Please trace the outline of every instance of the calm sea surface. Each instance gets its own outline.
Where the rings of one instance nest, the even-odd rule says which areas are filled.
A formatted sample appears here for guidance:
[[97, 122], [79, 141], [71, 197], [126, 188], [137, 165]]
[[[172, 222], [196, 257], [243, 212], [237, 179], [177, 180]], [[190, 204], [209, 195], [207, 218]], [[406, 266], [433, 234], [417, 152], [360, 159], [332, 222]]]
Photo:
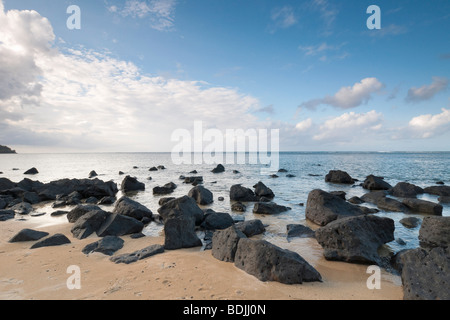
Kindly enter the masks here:
[[[362, 196], [366, 191], [357, 184], [350, 186], [327, 183], [323, 180], [329, 170], [338, 169], [346, 171], [354, 178], [363, 181], [367, 175], [373, 174], [384, 177], [386, 181], [392, 185], [402, 181], [407, 181], [422, 187], [434, 185], [438, 181], [443, 181], [446, 185], [450, 185], [450, 153], [280, 153], [280, 168], [286, 169], [289, 173], [278, 173], [279, 178], [272, 178], [267, 175], [261, 175], [261, 165], [239, 164], [224, 164], [226, 169], [225, 173], [215, 174], [210, 172], [216, 165], [174, 165], [170, 153], [115, 153], [93, 154], [28, 154], [0, 155], [0, 176], [18, 182], [24, 178], [23, 172], [32, 167], [36, 167], [40, 172], [30, 179], [47, 182], [64, 178], [87, 178], [90, 171], [94, 170], [99, 174], [98, 179], [116, 181], [120, 190], [120, 184], [124, 177], [119, 175], [120, 170], [146, 184], [146, 191], [135, 194], [132, 198], [145, 205], [156, 214], [160, 197], [152, 194], [153, 187], [173, 182], [179, 186], [171, 196], [177, 197], [186, 195], [193, 186], [184, 184], [179, 179], [180, 175], [190, 176], [189, 172], [195, 169], [204, 179], [204, 186], [214, 193], [214, 204], [206, 207], [218, 211], [227, 212], [235, 216], [243, 216], [247, 220], [257, 218], [269, 225], [263, 239], [279, 244], [286, 244], [286, 225], [293, 223], [306, 225], [313, 228], [318, 228], [305, 219], [305, 206], [309, 192], [318, 188], [328, 191], [345, 191], [348, 199], [354, 196]], [[231, 185], [240, 184], [250, 188], [259, 181], [263, 182], [272, 189], [276, 196], [274, 201], [279, 204], [291, 207], [290, 211], [274, 216], [262, 216], [252, 214], [253, 205], [249, 202], [246, 213], [232, 212], [230, 208], [229, 193]], [[395, 241], [388, 244], [387, 248], [394, 252], [407, 248], [417, 248], [419, 227], [412, 229], [407, 229], [398, 222], [407, 214], [382, 211], [376, 215], [393, 218], [396, 228], [395, 237], [403, 240], [407, 245], [401, 245]], [[53, 210], [50, 203], [39, 207], [36, 211], [48, 213], [39, 217], [27, 217], [27, 219], [41, 219], [42, 225], [49, 224], [66, 223], [65, 217], [54, 218], [49, 216]], [[153, 223], [145, 229], [145, 235], [152, 236], [161, 234], [161, 227]], [[437, 196], [425, 194], [418, 198], [437, 202]], [[167, 169], [149, 173], [149, 167], [164, 165]], [[450, 205], [444, 205], [443, 215], [450, 216]], [[287, 178], [286, 174], [294, 174], [295, 178]], [[221, 196], [226, 199], [222, 202], [216, 200]], [[422, 214], [412, 215], [423, 219]], [[233, 170], [241, 172], [234, 175]], [[105, 207], [107, 211], [113, 207]]]

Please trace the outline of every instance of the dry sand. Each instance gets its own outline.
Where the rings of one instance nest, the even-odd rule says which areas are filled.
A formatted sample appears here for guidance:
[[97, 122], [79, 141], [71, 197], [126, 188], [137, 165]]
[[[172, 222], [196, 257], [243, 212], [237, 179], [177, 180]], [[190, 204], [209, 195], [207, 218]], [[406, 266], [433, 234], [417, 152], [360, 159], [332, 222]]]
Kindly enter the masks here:
[[[324, 300], [372, 299], [395, 300], [404, 298], [400, 278], [382, 271], [381, 289], [367, 289], [366, 282], [369, 276], [366, 272], [367, 266], [338, 262], [326, 261], [322, 256], [322, 249], [314, 239], [299, 239], [290, 243], [275, 243], [280, 246], [298, 252], [321, 273], [324, 282], [306, 283], [299, 285], [287, 285], [275, 282], [263, 282], [237, 268], [233, 264], [219, 261], [212, 257], [211, 251], [202, 251], [197, 248], [169, 251], [129, 265], [112, 263], [107, 256], [98, 253], [86, 255], [81, 252], [84, 246], [97, 240], [95, 236], [80, 241], [72, 237], [69, 223], [43, 226], [29, 221], [11, 221], [0, 222], [0, 300], [11, 299], [66, 300], [77, 299], [100, 300], [173, 300], [177, 299], [208, 300], [228, 299], [235, 300], [289, 300], [293, 299]], [[71, 240], [73, 244], [30, 250], [32, 243], [8, 243], [9, 239], [24, 227], [49, 232], [50, 234], [63, 233]], [[153, 244], [163, 244], [163, 237], [134, 239], [124, 236], [125, 245], [117, 254], [133, 252]], [[71, 274], [67, 274], [67, 268], [73, 264], [81, 269], [81, 289], [69, 290], [66, 283]]]

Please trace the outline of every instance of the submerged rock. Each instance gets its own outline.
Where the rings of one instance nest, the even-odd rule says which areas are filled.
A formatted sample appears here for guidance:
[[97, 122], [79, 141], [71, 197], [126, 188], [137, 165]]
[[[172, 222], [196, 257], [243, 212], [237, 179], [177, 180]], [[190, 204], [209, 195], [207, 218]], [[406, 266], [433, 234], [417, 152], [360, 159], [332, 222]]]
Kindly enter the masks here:
[[388, 190], [392, 188], [390, 184], [385, 181], [383, 177], [378, 177], [373, 175], [368, 175], [363, 183], [363, 187], [364, 189], [373, 190]]
[[218, 164], [211, 172], [216, 173], [221, 173], [225, 171], [225, 169], [223, 165], [222, 164]]
[[262, 214], [277, 214], [290, 210], [290, 208], [271, 202], [259, 202], [254, 204], [253, 213]]
[[305, 226], [300, 224], [291, 224], [287, 225], [287, 239], [296, 237], [305, 238], [314, 238], [315, 236], [315, 231], [314, 231], [308, 227]]

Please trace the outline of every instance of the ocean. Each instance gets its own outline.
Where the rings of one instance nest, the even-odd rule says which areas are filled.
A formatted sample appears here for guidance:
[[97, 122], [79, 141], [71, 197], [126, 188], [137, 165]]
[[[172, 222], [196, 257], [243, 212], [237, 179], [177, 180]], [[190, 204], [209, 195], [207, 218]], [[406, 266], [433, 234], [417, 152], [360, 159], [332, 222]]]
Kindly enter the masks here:
[[[190, 164], [174, 165], [170, 153], [131, 153], [53, 154], [0, 154], [0, 176], [18, 182], [27, 176], [22, 174], [30, 168], [36, 167], [40, 174], [26, 177], [43, 182], [48, 182], [64, 178], [87, 178], [91, 170], [95, 170], [100, 180], [111, 180], [117, 183], [120, 190], [120, 184], [126, 175], [133, 176], [146, 185], [145, 191], [135, 193], [130, 197], [146, 206], [156, 214], [159, 207], [158, 202], [161, 196], [154, 196], [152, 192], [153, 187], [162, 185], [173, 181], [178, 187], [170, 196], [179, 197], [187, 194], [192, 187], [179, 180], [179, 175], [192, 176], [189, 172], [197, 170], [196, 176], [204, 176], [204, 186], [214, 194], [214, 203], [201, 208], [210, 208], [216, 211], [227, 212], [239, 219], [261, 219], [267, 227], [262, 239], [287, 248], [309, 245], [314, 246], [310, 240], [286, 240], [286, 225], [291, 224], [303, 224], [314, 229], [318, 227], [304, 218], [308, 193], [314, 189], [321, 189], [327, 191], [345, 191], [347, 199], [369, 192], [358, 185], [370, 174], [381, 176], [392, 185], [404, 181], [423, 187], [435, 185], [438, 180], [450, 185], [450, 152], [428, 152], [418, 153], [396, 152], [282, 152], [279, 156], [280, 168], [287, 169], [287, 173], [277, 173], [278, 179], [261, 173], [261, 164], [224, 164], [226, 171], [218, 174], [211, 173], [216, 164]], [[252, 214], [253, 204], [248, 202], [246, 213], [232, 212], [229, 197], [230, 186], [240, 184], [251, 189], [259, 180], [272, 189], [275, 194], [274, 202], [292, 208], [287, 212], [272, 216]], [[411, 229], [406, 228], [398, 221], [407, 216], [415, 216], [422, 219], [424, 215], [381, 211], [375, 215], [392, 218], [395, 222], [395, 236], [396, 240], [384, 246], [387, 251], [392, 253], [419, 246], [418, 233], [421, 226]], [[67, 222], [66, 217], [51, 217], [50, 213], [56, 210], [51, 207], [51, 203], [40, 205], [35, 211], [47, 214], [37, 217], [27, 216], [23, 219], [33, 219], [43, 227]], [[331, 170], [344, 170], [354, 178], [360, 180], [354, 185], [344, 185], [325, 182], [324, 177]], [[143, 230], [148, 237], [162, 235], [162, 226], [152, 223]], [[417, 196], [421, 199], [438, 202], [437, 196], [425, 194]], [[450, 205], [443, 203], [443, 216], [450, 216]], [[150, 167], [162, 165], [167, 169], [149, 172]], [[104, 206], [105, 210], [112, 210], [112, 206]], [[225, 201], [218, 201], [218, 197], [224, 197]], [[119, 175], [119, 171], [124, 171], [125, 175]], [[362, 204], [374, 208], [372, 204]], [[289, 178], [288, 174], [296, 175]], [[240, 173], [233, 173], [234, 169]], [[118, 198], [122, 195], [119, 191]], [[309, 253], [314, 257], [314, 252]]]

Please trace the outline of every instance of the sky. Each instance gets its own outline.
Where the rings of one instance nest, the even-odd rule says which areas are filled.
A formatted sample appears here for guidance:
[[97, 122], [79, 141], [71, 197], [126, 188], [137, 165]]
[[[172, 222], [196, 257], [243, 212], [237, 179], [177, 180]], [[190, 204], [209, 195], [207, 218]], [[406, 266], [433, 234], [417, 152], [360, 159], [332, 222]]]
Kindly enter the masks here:
[[[194, 135], [195, 123], [201, 122], [205, 130], [279, 130], [279, 147], [281, 151], [450, 151], [450, 1], [339, 0], [226, 0], [96, 0], [92, 1], [16, 0], [0, 0], [0, 143], [22, 152], [170, 152], [176, 144], [171, 135], [179, 129], [192, 132], [192, 139], [204, 141], [206, 137]], [[370, 4], [380, 7], [380, 29], [368, 29], [368, 23], [374, 12], [366, 12]], [[79, 6], [79, 15], [67, 8], [72, 5]], [[79, 29], [68, 27], [79, 21]]]

